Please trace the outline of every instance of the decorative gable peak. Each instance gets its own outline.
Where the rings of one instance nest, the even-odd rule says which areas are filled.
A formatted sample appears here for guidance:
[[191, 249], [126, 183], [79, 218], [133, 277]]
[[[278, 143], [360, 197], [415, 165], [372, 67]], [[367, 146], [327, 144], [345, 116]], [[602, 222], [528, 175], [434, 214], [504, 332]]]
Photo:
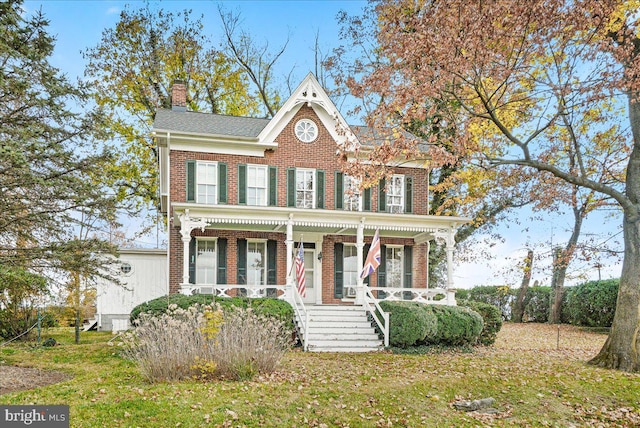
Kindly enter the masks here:
[[308, 107], [314, 104], [318, 104], [326, 110], [329, 108], [325, 99], [325, 97], [321, 97], [320, 94], [326, 95], [325, 91], [319, 86], [318, 82], [313, 79], [310, 79], [303, 81], [300, 90], [295, 99], [295, 105], [302, 104], [306, 103]]

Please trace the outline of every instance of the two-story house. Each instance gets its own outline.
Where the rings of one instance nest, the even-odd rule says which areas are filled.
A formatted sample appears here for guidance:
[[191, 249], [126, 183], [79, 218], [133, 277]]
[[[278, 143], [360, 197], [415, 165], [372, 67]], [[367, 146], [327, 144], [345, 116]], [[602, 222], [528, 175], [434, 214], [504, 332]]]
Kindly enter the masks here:
[[[347, 138], [339, 129], [351, 129], [355, 138], [367, 131], [362, 127], [350, 127], [313, 75], [309, 74], [272, 119], [248, 118], [186, 111], [186, 87], [178, 82], [173, 87], [173, 109], [157, 111], [153, 130], [159, 151], [161, 206], [167, 216], [169, 233], [168, 258], [169, 292], [174, 293], [214, 293], [224, 295], [279, 296], [308, 307], [360, 306], [367, 296], [431, 301], [437, 293], [445, 296], [439, 303], [456, 304], [452, 290], [452, 260], [455, 229], [468, 219], [430, 215], [428, 210], [429, 164], [424, 162], [402, 163], [387, 180], [372, 188], [360, 190], [357, 180], [341, 172], [337, 149]], [[428, 247], [434, 239], [445, 243], [448, 251], [448, 278], [446, 284], [428, 284]], [[363, 282], [359, 275], [375, 230], [380, 230], [381, 263], [377, 271]], [[303, 245], [306, 286], [305, 295], [296, 295], [294, 261], [299, 244]]]

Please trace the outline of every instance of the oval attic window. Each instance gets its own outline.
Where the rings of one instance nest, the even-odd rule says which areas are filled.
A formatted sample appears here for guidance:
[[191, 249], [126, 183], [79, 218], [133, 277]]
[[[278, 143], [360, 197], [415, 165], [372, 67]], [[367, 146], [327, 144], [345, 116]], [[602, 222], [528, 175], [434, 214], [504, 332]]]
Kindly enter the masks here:
[[301, 119], [296, 123], [295, 128], [295, 134], [298, 139], [303, 142], [308, 143], [313, 142], [317, 138], [318, 134], [318, 128], [316, 124], [312, 120], [308, 119]]
[[131, 273], [132, 271], [132, 266], [131, 264], [127, 262], [123, 262], [120, 266], [120, 270], [122, 274], [127, 275]]

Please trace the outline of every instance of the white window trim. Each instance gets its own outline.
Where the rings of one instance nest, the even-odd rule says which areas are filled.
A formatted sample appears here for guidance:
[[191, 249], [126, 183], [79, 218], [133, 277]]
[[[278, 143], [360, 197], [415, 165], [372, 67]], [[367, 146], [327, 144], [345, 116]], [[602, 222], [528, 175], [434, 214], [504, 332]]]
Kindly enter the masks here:
[[[247, 173], [246, 181], [247, 185], [246, 189], [247, 193], [246, 197], [247, 205], [252, 206], [267, 206], [267, 202], [269, 190], [269, 173], [267, 165], [253, 164], [247, 164], [246, 175]], [[249, 189], [254, 188], [261, 188], [263, 187], [251, 186], [249, 184], [249, 172], [250, 168], [260, 169], [264, 171], [264, 175], [265, 179], [264, 183], [264, 194], [262, 200], [258, 204], [254, 205], [249, 203]]]
[[400, 245], [386, 245], [385, 251], [392, 250], [398, 250], [400, 258], [399, 257], [400, 275], [400, 284], [394, 284], [393, 286], [389, 284], [388, 280], [390, 277], [389, 272], [390, 274], [389, 264], [390, 258], [385, 256], [385, 260], [386, 264], [385, 269], [387, 281], [386, 286], [389, 287], [395, 287], [402, 288], [404, 285], [404, 246]]
[[[207, 202], [201, 200], [200, 196], [199, 187], [201, 184], [210, 185], [214, 185], [214, 190], [213, 199], [216, 204], [218, 200], [219, 185], [218, 181], [219, 167], [218, 162], [214, 161], [196, 161], [195, 182], [195, 193], [196, 203], [207, 204]], [[201, 183], [199, 179], [199, 173], [200, 169], [206, 166], [210, 166], [214, 164], [215, 168], [214, 183]]]
[[264, 258], [262, 262], [263, 266], [262, 278], [263, 285], [260, 286], [266, 286], [268, 277], [267, 273], [268, 267], [268, 256], [267, 239], [247, 239], [247, 252], [246, 256], [247, 264], [246, 268], [247, 270], [247, 285], [251, 286], [254, 285], [260, 285], [258, 284], [249, 284], [249, 271], [250, 267], [249, 258], [249, 252], [250, 254], [249, 247], [251, 243], [256, 244], [256, 243], [264, 245]]
[[[356, 290], [355, 286], [358, 284], [349, 284], [343, 283], [344, 297], [343, 299], [352, 300], [356, 297]], [[357, 250], [356, 244], [344, 243], [342, 248], [345, 249], [349, 247]], [[343, 251], [343, 266], [344, 264], [344, 259], [346, 259], [344, 249]], [[356, 269], [355, 273], [357, 278], [358, 272], [358, 267], [356, 264]], [[343, 278], [346, 278], [346, 270], [343, 270]], [[350, 295], [349, 293], [348, 289], [350, 290]]]
[[311, 194], [312, 204], [311, 209], [316, 209], [316, 188], [317, 184], [316, 171], [315, 169], [303, 168], [296, 168], [296, 181], [295, 186], [296, 184], [295, 194], [296, 208], [307, 208], [298, 206], [298, 200], [297, 196], [298, 190], [298, 172], [311, 173], [312, 185]]
[[[363, 201], [362, 192], [360, 188], [360, 180], [354, 177], [345, 174], [343, 180], [343, 209], [347, 211], [357, 211], [359, 212], [363, 211]], [[349, 209], [349, 206], [352, 202], [352, 198], [354, 198], [357, 200], [358, 208], [357, 210]], [[352, 187], [356, 187], [357, 193], [353, 193], [349, 196], [349, 183], [353, 182]]]
[[214, 252], [213, 267], [213, 280], [212, 284], [217, 284], [217, 260], [218, 254], [217, 237], [196, 237], [195, 260], [195, 283], [200, 284], [211, 285], [208, 283], [200, 283], [198, 276], [198, 265], [199, 267], [198, 258], [198, 250], [199, 242], [203, 242], [206, 241], [210, 242], [214, 242], [214, 246], [215, 250]]
[[[386, 202], [387, 212], [394, 213], [394, 212], [401, 213], [405, 213], [405, 176], [403, 175], [395, 174], [391, 176], [391, 182], [399, 178], [401, 182], [400, 191], [400, 195], [391, 194], [390, 189], [391, 188], [390, 183], [387, 187], [386, 198]], [[395, 196], [400, 198], [400, 204], [391, 204], [390, 199]], [[399, 211], [394, 211], [391, 207], [399, 207]]]

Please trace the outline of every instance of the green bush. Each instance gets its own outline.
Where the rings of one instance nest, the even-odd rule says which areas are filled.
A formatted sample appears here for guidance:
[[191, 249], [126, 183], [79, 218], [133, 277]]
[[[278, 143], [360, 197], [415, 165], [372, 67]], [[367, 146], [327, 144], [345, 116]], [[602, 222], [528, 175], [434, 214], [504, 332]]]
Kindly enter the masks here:
[[483, 328], [483, 320], [481, 315], [474, 311], [468, 308], [456, 306], [450, 306], [432, 305], [432, 310], [437, 319], [437, 334], [432, 338], [430, 343], [454, 346], [458, 346], [477, 343]]
[[389, 339], [390, 345], [405, 348], [411, 346], [435, 336], [437, 328], [436, 319], [431, 310], [430, 306], [411, 302], [387, 301], [383, 301], [379, 303], [383, 310], [389, 313]]
[[534, 287], [528, 287], [524, 303], [525, 305], [523, 321], [530, 322], [546, 323], [548, 320], [552, 291], [551, 287], [545, 286], [538, 286]]
[[467, 300], [458, 301], [458, 305], [462, 307], [467, 307], [481, 315], [483, 322], [483, 326], [478, 342], [484, 345], [491, 345], [495, 342], [497, 335], [501, 329], [503, 323], [501, 311], [496, 306], [482, 302], [479, 302]]
[[572, 287], [566, 288], [566, 294], [565, 305], [563, 309], [563, 314], [570, 324], [592, 327], [610, 327], [614, 316], [619, 285], [619, 279], [612, 279], [601, 281], [591, 281]]
[[469, 290], [468, 299], [469, 300], [490, 304], [497, 307], [501, 312], [503, 320], [511, 320], [511, 313], [512, 303], [515, 298], [514, 290], [513, 290], [507, 286], [478, 286]]
[[196, 304], [202, 305], [216, 303], [219, 307], [225, 311], [231, 308], [241, 308], [245, 309], [251, 307], [257, 314], [275, 318], [285, 322], [287, 327], [293, 329], [294, 311], [290, 304], [286, 301], [272, 298], [258, 298], [252, 299], [245, 297], [218, 297], [203, 294], [195, 295], [171, 294], [171, 295], [160, 297], [136, 306], [131, 312], [130, 319], [133, 326], [143, 312], [152, 316], [159, 316], [165, 313], [171, 304], [175, 304], [178, 308], [186, 309]]

